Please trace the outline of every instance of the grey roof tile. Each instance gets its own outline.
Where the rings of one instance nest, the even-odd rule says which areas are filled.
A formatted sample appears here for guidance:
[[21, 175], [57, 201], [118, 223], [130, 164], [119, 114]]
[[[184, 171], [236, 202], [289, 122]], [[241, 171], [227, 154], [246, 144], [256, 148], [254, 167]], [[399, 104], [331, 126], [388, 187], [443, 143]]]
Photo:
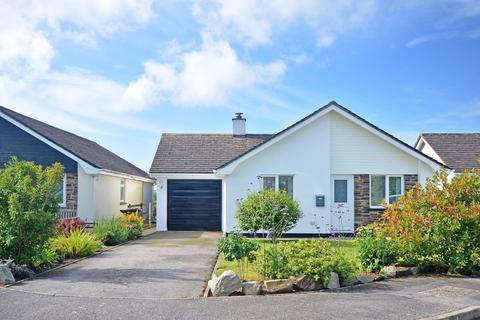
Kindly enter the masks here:
[[421, 135], [435, 151], [444, 162], [448, 166], [458, 172], [460, 172], [466, 169], [470, 169], [475, 168], [480, 169], [480, 165], [477, 160], [480, 158], [480, 133], [425, 133]]
[[149, 178], [149, 174], [103, 147], [93, 141], [81, 137], [26, 116], [4, 107], [0, 106], [0, 111], [23, 125], [34, 131], [55, 144], [75, 155], [86, 162], [99, 169], [103, 169], [140, 177]]

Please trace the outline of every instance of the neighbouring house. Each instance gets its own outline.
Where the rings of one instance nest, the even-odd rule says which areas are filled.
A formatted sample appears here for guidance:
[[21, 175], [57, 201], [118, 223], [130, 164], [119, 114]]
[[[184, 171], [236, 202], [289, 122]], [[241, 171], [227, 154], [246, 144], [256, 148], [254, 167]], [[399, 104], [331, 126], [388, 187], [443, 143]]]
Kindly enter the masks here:
[[375, 126], [334, 101], [276, 134], [247, 134], [245, 128], [246, 121], [240, 113], [233, 118], [233, 134], [163, 134], [149, 173], [157, 179], [157, 230], [220, 230], [226, 233], [233, 231], [236, 224], [235, 217], [238, 199], [244, 198], [249, 192], [263, 188], [284, 190], [300, 203], [304, 216], [289, 234], [308, 234], [317, 233], [328, 234], [332, 232], [352, 233], [357, 226], [366, 224], [378, 218], [384, 209], [383, 202], [391, 203], [417, 183], [422, 183], [445, 164], [426, 155]]
[[419, 136], [415, 145], [415, 148], [452, 169], [454, 174], [461, 174], [464, 170], [475, 169], [480, 169], [480, 133], [424, 133]]
[[127, 161], [94, 142], [26, 116], [4, 107], [0, 107], [0, 165], [2, 166], [14, 156], [21, 160], [28, 160], [44, 166], [48, 166], [56, 162], [61, 163], [65, 169], [64, 181], [59, 191], [63, 200], [59, 205], [59, 218], [66, 218], [78, 217], [86, 221], [92, 222], [102, 217], [110, 217], [114, 215], [121, 215], [120, 209], [125, 209], [130, 205], [141, 205], [142, 209], [147, 211], [152, 202], [153, 187], [154, 181], [148, 174]]

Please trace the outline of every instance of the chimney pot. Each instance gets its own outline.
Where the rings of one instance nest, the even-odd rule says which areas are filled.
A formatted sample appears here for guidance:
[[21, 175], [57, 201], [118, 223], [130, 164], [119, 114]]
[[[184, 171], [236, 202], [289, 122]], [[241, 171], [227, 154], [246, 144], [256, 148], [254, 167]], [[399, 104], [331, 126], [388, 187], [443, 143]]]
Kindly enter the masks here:
[[232, 119], [233, 127], [233, 137], [238, 138], [245, 138], [246, 134], [246, 120], [247, 119], [243, 118], [243, 113], [237, 112], [239, 113], [235, 113], [235, 117]]

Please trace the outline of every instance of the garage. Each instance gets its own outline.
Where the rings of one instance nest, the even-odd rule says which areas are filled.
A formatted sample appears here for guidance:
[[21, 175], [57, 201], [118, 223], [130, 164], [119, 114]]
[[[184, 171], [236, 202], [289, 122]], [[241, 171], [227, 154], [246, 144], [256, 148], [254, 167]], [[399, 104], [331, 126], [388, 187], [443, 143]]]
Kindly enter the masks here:
[[221, 180], [191, 180], [169, 179], [167, 182], [167, 229], [181, 231], [221, 231], [222, 195], [222, 185]]

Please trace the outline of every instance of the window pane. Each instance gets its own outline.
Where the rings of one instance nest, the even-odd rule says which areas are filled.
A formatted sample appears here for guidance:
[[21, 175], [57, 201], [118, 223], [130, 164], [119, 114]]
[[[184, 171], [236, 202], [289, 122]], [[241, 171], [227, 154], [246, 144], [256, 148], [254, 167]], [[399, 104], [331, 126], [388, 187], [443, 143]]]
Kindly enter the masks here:
[[386, 198], [385, 191], [385, 176], [373, 175], [375, 176], [371, 176], [371, 201], [370, 205], [373, 206], [381, 206]]
[[60, 199], [60, 204], [63, 205], [64, 203], [64, 195], [65, 189], [64, 191], [66, 176], [65, 174], [64, 177], [56, 193], [56, 194]]
[[391, 204], [397, 201], [398, 201], [399, 197], [400, 196], [390, 196], [389, 199], [389, 204]]
[[125, 179], [122, 179], [120, 182], [120, 199], [123, 203], [125, 200]]
[[291, 197], [293, 197], [293, 176], [279, 176], [279, 189], [282, 190], [286, 191], [287, 194]]
[[400, 195], [401, 193], [401, 177], [389, 177], [389, 194], [390, 196], [395, 195]]
[[274, 191], [275, 189], [275, 177], [263, 177], [263, 189], [271, 190]]
[[334, 180], [334, 202], [337, 203], [346, 203], [347, 201], [347, 193], [348, 195], [347, 186], [347, 180]]

